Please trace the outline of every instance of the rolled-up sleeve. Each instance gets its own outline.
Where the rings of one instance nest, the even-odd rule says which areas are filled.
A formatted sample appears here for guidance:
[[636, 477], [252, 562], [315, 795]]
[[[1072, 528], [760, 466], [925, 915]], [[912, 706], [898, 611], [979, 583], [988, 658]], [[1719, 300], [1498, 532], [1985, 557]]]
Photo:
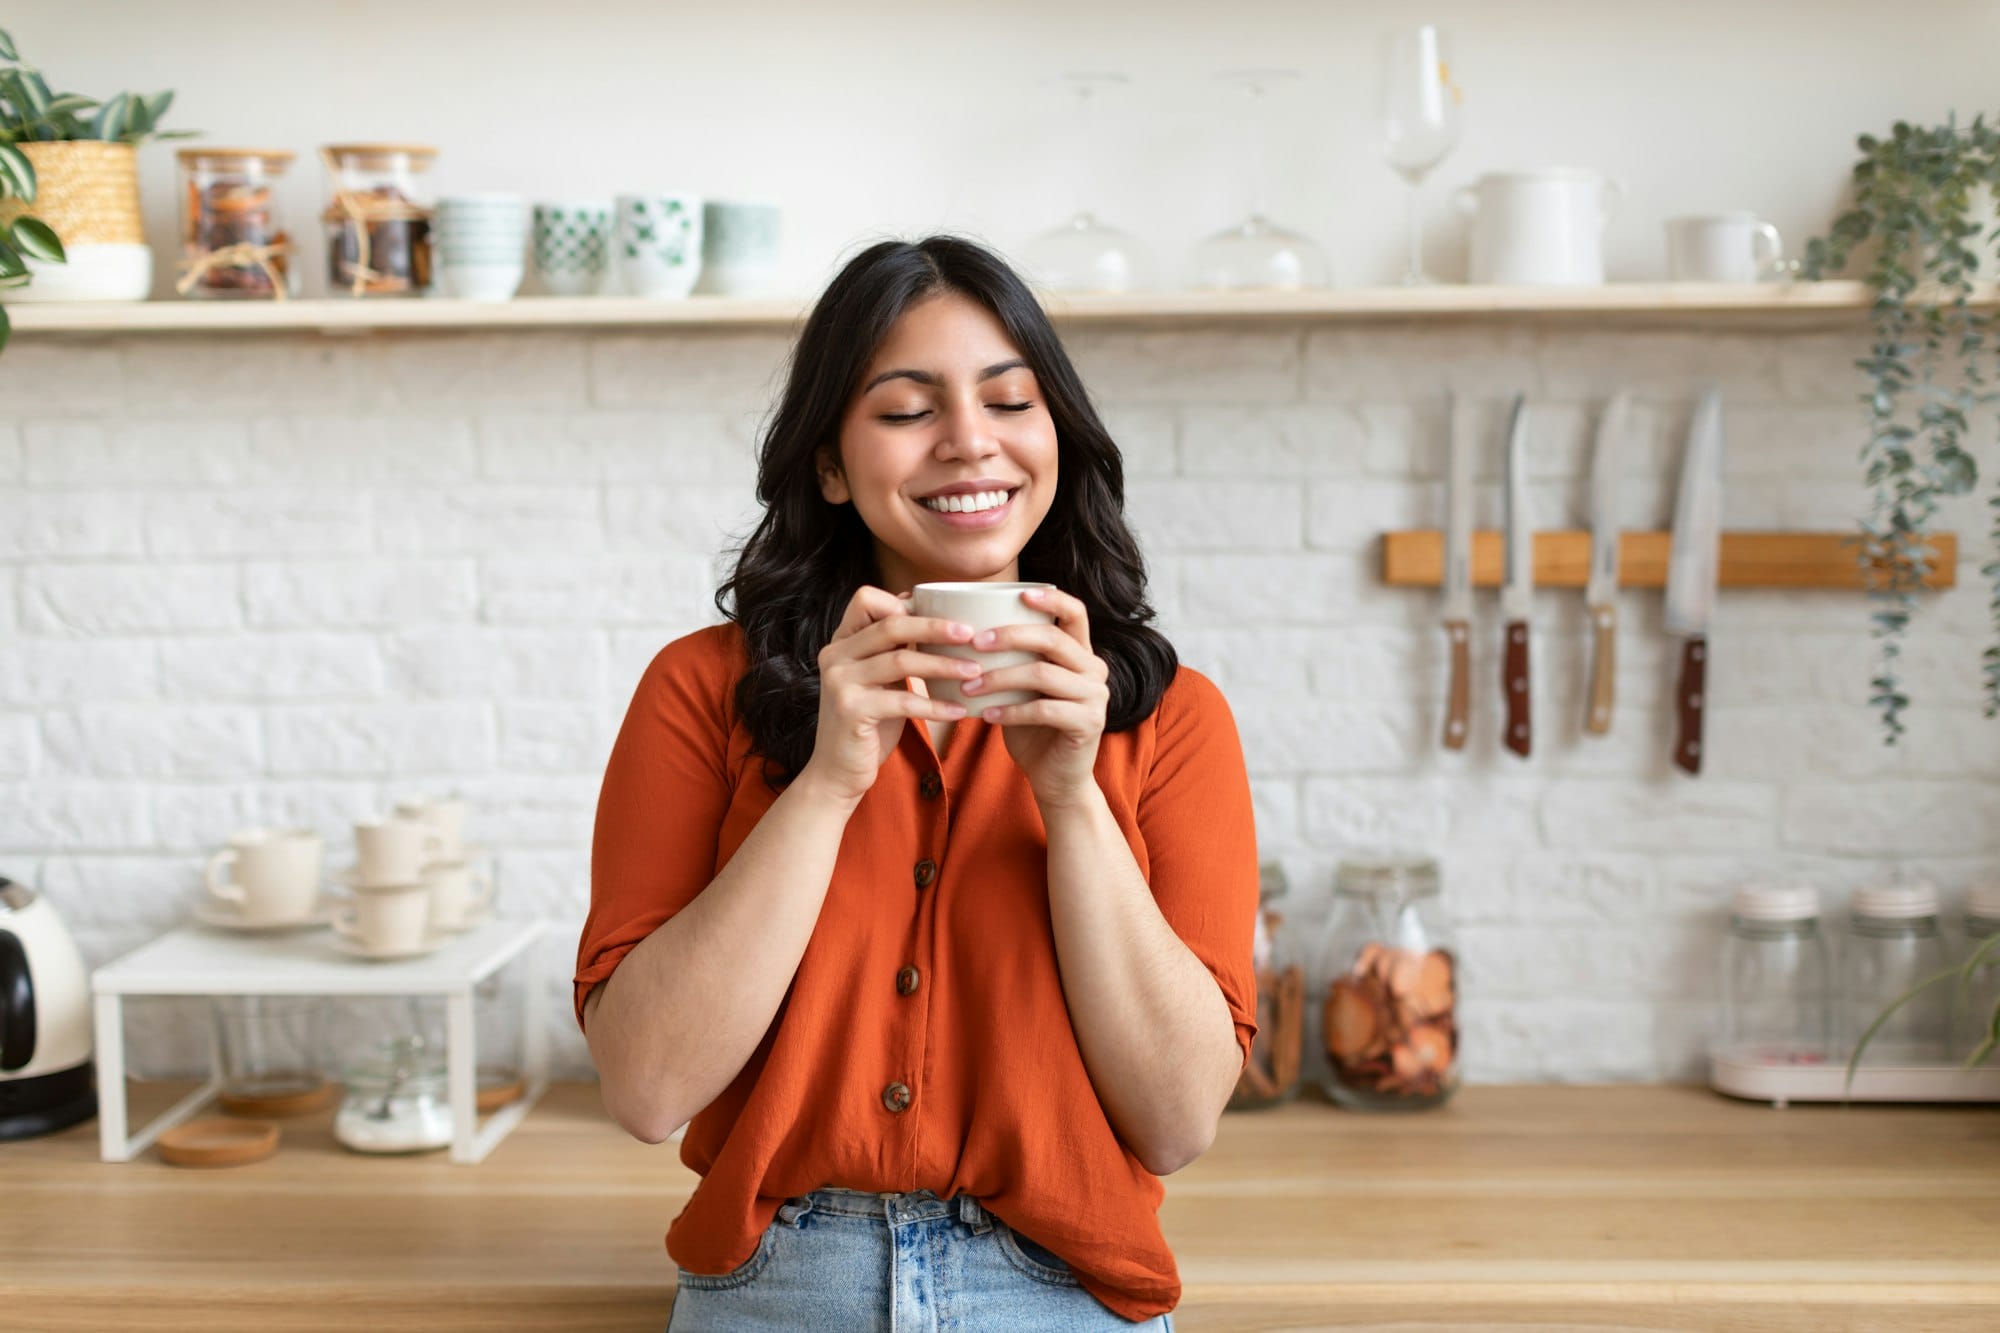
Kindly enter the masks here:
[[590, 908], [579, 939], [573, 999], [580, 1028], [589, 992], [612, 973], [628, 952], [696, 897], [715, 875], [718, 835], [733, 791], [728, 761], [730, 673], [716, 645], [717, 631], [708, 629], [675, 641], [661, 650], [641, 677], [609, 756], [597, 805], [592, 840]]
[[1246, 1062], [1257, 1027], [1253, 944], [1259, 891], [1258, 854], [1247, 769], [1232, 712], [1220, 690], [1202, 674], [1184, 666], [1160, 702], [1155, 754], [1137, 806], [1136, 818], [1147, 849], [1149, 882], [1162, 917], [1215, 978], [1229, 1008]]

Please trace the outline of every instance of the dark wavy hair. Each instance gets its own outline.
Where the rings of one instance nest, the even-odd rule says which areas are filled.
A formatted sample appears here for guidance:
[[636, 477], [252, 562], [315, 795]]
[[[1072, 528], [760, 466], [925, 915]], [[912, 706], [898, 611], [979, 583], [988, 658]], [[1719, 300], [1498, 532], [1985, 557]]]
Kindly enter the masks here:
[[714, 594], [718, 611], [741, 627], [750, 662], [736, 689], [736, 704], [766, 762], [765, 780], [775, 789], [796, 776], [810, 757], [816, 736], [819, 699], [818, 659], [857, 589], [880, 580], [872, 535], [851, 502], [831, 505], [821, 493], [815, 459], [822, 448], [837, 449], [844, 414], [881, 342], [904, 311], [935, 294], [956, 293], [990, 310], [1032, 370], [1053, 420], [1058, 442], [1058, 482], [1051, 508], [1018, 557], [1021, 580], [1049, 582], [1085, 602], [1094, 651], [1109, 665], [1107, 731], [1124, 731], [1150, 716], [1179, 666], [1173, 646], [1153, 627], [1142, 554], [1125, 522], [1122, 460], [1046, 314], [1023, 280], [996, 254], [967, 239], [940, 234], [916, 242], [882, 241], [847, 262], [816, 303], [793, 347], [782, 397], [761, 439], [757, 485], [763, 516], [739, 550], [734, 570]]

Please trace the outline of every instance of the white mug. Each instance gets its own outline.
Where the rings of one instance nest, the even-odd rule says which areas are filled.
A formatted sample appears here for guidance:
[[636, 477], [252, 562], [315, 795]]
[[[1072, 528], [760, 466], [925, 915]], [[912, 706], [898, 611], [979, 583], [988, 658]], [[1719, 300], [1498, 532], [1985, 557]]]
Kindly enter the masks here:
[[1553, 169], [1532, 171], [1487, 173], [1454, 194], [1455, 207], [1470, 217], [1468, 280], [1476, 284], [1591, 286], [1604, 282], [1603, 233], [1624, 189], [1619, 182], [1585, 169]]
[[375, 953], [405, 952], [423, 947], [427, 940], [430, 900], [428, 890], [420, 884], [405, 887], [362, 891], [335, 913], [333, 925], [340, 934], [357, 942], [365, 951]]
[[1676, 217], [1666, 222], [1669, 279], [1675, 281], [1754, 283], [1762, 280], [1783, 257], [1782, 239], [1775, 226], [1744, 210], [1720, 215]]
[[455, 861], [463, 856], [463, 830], [467, 807], [465, 800], [456, 796], [416, 796], [398, 802], [394, 810], [398, 818], [428, 825], [437, 833], [439, 841], [431, 859], [438, 861]]
[[358, 888], [379, 888], [417, 884], [428, 862], [438, 859], [443, 837], [432, 824], [412, 820], [394, 818], [371, 822], [356, 823], [354, 830], [357, 848]]
[[233, 906], [247, 923], [266, 924], [303, 920], [312, 910], [321, 886], [322, 842], [314, 830], [252, 828], [239, 831], [207, 861], [204, 874], [208, 893], [215, 899]]
[[[968, 582], [918, 583], [912, 591], [910, 610], [913, 615], [951, 620], [969, 625], [975, 631], [1022, 623], [1053, 624], [1055, 615], [1025, 603], [1020, 594], [1027, 589], [1052, 587], [1047, 583]], [[950, 678], [926, 678], [923, 683], [931, 698], [964, 704], [975, 717], [984, 708], [1026, 703], [1043, 697], [1036, 691], [1001, 690], [967, 696], [960, 690], [961, 681]], [[967, 643], [926, 644], [925, 651], [980, 663], [986, 673], [1007, 666], [1030, 664], [1044, 660], [1041, 654], [1025, 651], [976, 650]]]
[[483, 866], [474, 866], [464, 861], [445, 861], [431, 864], [422, 880], [430, 896], [430, 921], [435, 929], [456, 930], [477, 921], [491, 906], [494, 892], [490, 872]]

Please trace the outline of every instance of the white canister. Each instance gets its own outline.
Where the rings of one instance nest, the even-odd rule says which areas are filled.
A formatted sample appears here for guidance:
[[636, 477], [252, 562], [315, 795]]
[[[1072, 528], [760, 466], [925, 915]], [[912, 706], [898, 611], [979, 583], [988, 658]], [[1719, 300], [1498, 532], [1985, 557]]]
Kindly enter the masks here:
[[1587, 169], [1557, 169], [1488, 173], [1454, 194], [1455, 205], [1471, 218], [1469, 249], [1469, 281], [1476, 284], [1552, 286], [1592, 286], [1604, 282], [1603, 233], [1624, 189], [1619, 182]]
[[1666, 221], [1669, 280], [1752, 284], [1762, 280], [1783, 258], [1783, 245], [1777, 228], [1748, 210], [1715, 215], [1678, 217]]

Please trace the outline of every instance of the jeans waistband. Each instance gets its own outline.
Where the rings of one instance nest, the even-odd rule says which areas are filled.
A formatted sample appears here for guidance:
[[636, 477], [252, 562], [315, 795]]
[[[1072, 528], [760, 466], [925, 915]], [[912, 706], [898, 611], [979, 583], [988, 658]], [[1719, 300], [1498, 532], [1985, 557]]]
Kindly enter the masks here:
[[892, 1226], [937, 1219], [954, 1219], [972, 1229], [976, 1235], [990, 1230], [995, 1220], [970, 1194], [958, 1194], [947, 1200], [928, 1190], [905, 1193], [888, 1192], [874, 1193], [838, 1188], [824, 1188], [787, 1201], [779, 1210], [778, 1219], [793, 1226], [810, 1213], [882, 1220]]

